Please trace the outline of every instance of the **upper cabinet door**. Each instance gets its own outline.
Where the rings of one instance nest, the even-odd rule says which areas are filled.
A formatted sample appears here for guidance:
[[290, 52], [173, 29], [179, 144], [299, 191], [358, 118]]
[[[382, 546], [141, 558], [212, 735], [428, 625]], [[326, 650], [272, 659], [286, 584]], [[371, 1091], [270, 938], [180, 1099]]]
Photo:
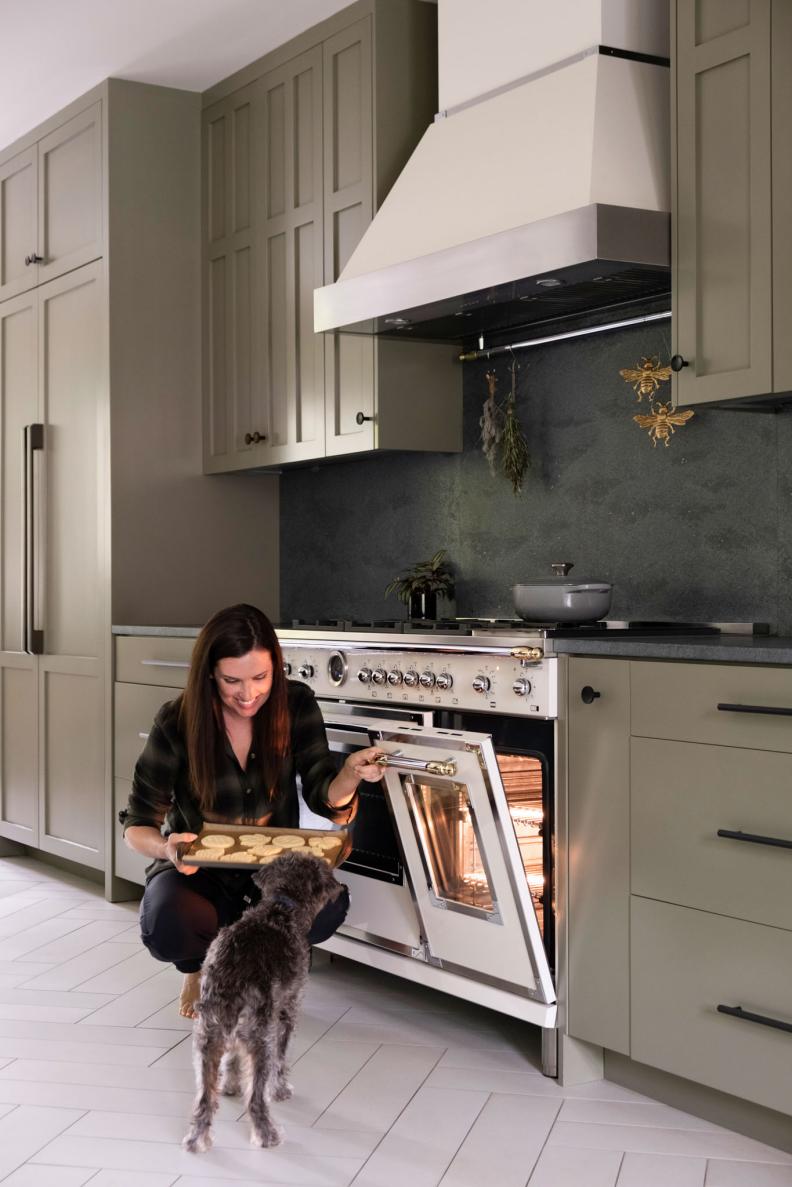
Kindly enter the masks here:
[[33, 147], [18, 154], [0, 166], [0, 301], [32, 288], [38, 283], [38, 266], [35, 261], [38, 239], [37, 216], [37, 177], [38, 163], [37, 148]]
[[[336, 281], [373, 218], [374, 180], [372, 30], [371, 17], [363, 18], [324, 43], [324, 121], [325, 284]], [[359, 335], [326, 334], [326, 453], [332, 455], [371, 449], [375, 446], [375, 344], [372, 338]]]
[[262, 335], [265, 344], [263, 378], [271, 414], [271, 463], [296, 461], [324, 455], [324, 357], [322, 337], [313, 330], [313, 291], [323, 280], [322, 82], [322, 50], [318, 46], [265, 75], [261, 80], [264, 140], [259, 152], [261, 203], [259, 209], [260, 240], [263, 263], [261, 278]]
[[772, 132], [773, 190], [773, 308], [774, 356], [774, 391], [779, 392], [792, 392], [792, 334], [788, 331], [792, 320], [792, 223], [789, 216], [792, 205], [792, 138], [789, 133], [789, 117], [792, 112], [792, 73], [787, 66], [792, 45], [792, 7], [787, 0], [773, 0], [772, 17], [772, 101], [774, 114]]
[[239, 90], [204, 113], [203, 127], [204, 179], [204, 325], [205, 467], [207, 471], [250, 467], [256, 465], [270, 435], [268, 409], [260, 381], [260, 335], [253, 331], [257, 321], [255, 282], [257, 259], [255, 252], [253, 225], [256, 196], [253, 158], [260, 133], [256, 83]]
[[38, 266], [38, 282], [42, 283], [102, 256], [103, 252], [103, 206], [101, 104], [98, 103], [65, 123], [38, 143], [38, 221], [37, 252], [42, 259]]
[[770, 0], [676, 0], [676, 206], [674, 260], [674, 351], [689, 363], [675, 377], [675, 399], [678, 404], [694, 404], [769, 393], [772, 389], [772, 243], [770, 41]]

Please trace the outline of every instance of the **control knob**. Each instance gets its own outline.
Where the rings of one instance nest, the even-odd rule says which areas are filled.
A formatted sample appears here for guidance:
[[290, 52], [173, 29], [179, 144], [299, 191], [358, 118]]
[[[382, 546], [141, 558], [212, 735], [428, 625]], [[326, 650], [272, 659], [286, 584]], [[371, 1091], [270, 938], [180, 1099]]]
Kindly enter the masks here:
[[401, 684], [403, 678], [401, 672], [395, 668], [387, 673], [387, 683], [393, 686], [397, 686]]
[[532, 686], [530, 680], [523, 678], [517, 678], [513, 684], [513, 692], [518, 696], [527, 696], [531, 691]]
[[490, 689], [491, 684], [490, 679], [482, 674], [478, 674], [472, 681], [472, 687], [475, 692], [481, 694], [487, 693]]
[[285, 676], [289, 677], [292, 672], [292, 665], [288, 661], [284, 661], [283, 666], [283, 671]]
[[433, 672], [426, 670], [420, 676], [420, 685], [425, 688], [431, 689], [435, 684], [435, 676]]
[[373, 670], [372, 677], [372, 682], [377, 685], [384, 685], [387, 679], [385, 670], [381, 668]]
[[364, 667], [359, 670], [358, 675], [358, 681], [364, 684], [368, 684], [371, 680], [372, 674], [370, 669]]
[[451, 674], [446, 672], [442, 672], [437, 676], [436, 683], [437, 688], [443, 690], [451, 689], [453, 685], [453, 678]]
[[418, 685], [419, 679], [418, 674], [415, 670], [411, 669], [404, 674], [403, 681], [405, 686], [410, 687], [414, 687]]
[[314, 668], [311, 664], [305, 663], [299, 667], [298, 673], [301, 679], [305, 680], [313, 677], [314, 673]]

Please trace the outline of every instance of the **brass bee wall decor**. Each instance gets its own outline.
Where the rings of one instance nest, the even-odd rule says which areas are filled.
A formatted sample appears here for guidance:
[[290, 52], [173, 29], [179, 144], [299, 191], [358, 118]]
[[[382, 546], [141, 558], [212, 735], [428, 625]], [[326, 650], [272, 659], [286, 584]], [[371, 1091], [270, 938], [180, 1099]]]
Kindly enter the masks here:
[[661, 383], [669, 380], [672, 372], [670, 366], [660, 367], [659, 356], [647, 357], [643, 356], [639, 365], [635, 368], [629, 368], [621, 369], [619, 373], [624, 380], [631, 384], [639, 402], [646, 396], [651, 398], [659, 389]]
[[648, 430], [654, 448], [660, 439], [666, 448], [670, 445], [670, 436], [675, 432], [674, 426], [684, 425], [695, 414], [693, 410], [674, 411], [670, 403], [656, 403], [650, 400], [652, 411], [651, 415], [637, 415], [633, 416], [634, 421], [642, 428]]

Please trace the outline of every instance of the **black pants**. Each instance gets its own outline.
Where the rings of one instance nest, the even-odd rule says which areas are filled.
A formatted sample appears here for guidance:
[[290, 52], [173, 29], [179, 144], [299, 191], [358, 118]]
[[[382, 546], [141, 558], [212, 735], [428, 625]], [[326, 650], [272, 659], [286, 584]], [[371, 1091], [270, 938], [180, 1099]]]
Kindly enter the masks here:
[[[239, 919], [247, 907], [260, 900], [260, 893], [250, 877], [240, 872], [231, 882], [226, 875], [219, 877], [213, 870], [200, 870], [193, 875], [180, 874], [175, 868], [156, 874], [147, 884], [140, 907], [141, 939], [155, 959], [173, 964], [184, 974], [200, 970], [209, 946], [220, 930]], [[324, 907], [315, 918], [308, 935], [309, 944], [321, 943], [336, 931], [346, 916], [349, 904], [348, 890], [344, 885], [338, 899]]]

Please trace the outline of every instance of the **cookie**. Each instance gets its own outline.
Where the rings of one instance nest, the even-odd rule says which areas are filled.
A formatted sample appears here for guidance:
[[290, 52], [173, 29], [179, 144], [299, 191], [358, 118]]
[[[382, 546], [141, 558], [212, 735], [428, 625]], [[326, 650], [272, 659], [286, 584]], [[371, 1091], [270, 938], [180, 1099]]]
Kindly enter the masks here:
[[251, 864], [251, 852], [247, 850], [245, 851], [237, 851], [221, 854], [216, 860], [232, 863], [244, 863]]
[[327, 849], [335, 848], [340, 842], [338, 838], [333, 836], [323, 836], [319, 837], [310, 837], [308, 843], [309, 845], [316, 848]]
[[279, 857], [282, 856], [282, 851], [275, 851], [269, 850], [255, 853], [253, 855], [256, 861], [260, 864], [268, 864], [274, 861]]
[[271, 842], [271, 837], [266, 834], [241, 834], [237, 839], [240, 845], [246, 848], [252, 848], [262, 846]]
[[305, 842], [304, 838], [295, 835], [288, 834], [284, 835], [278, 835], [277, 838], [273, 838], [273, 843], [280, 845], [283, 848], [296, 848], [305, 846]]
[[234, 847], [234, 842], [233, 838], [225, 835], [216, 834], [212, 834], [201, 837], [201, 843], [203, 847], [211, 849], [229, 849]]
[[188, 853], [184, 855], [183, 860], [184, 864], [190, 864], [192, 859], [217, 860], [220, 855], [217, 850], [201, 848], [193, 852]]

